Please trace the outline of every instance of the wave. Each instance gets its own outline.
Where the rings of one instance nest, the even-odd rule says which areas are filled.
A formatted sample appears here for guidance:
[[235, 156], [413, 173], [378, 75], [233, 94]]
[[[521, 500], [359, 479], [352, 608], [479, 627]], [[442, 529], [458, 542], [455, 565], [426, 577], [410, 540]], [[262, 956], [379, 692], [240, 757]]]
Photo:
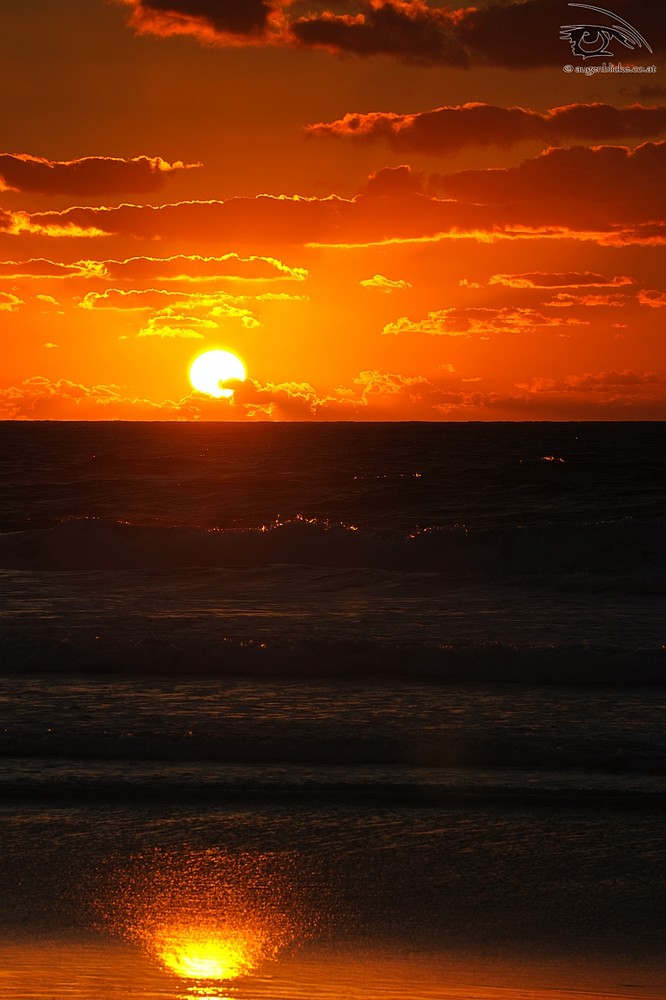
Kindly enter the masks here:
[[666, 555], [666, 521], [627, 519], [576, 524], [545, 523], [541, 525], [470, 529], [462, 525], [430, 526], [403, 535], [375, 532], [349, 525], [301, 516], [248, 530], [168, 527], [89, 518], [70, 518], [53, 527], [0, 534], [0, 568], [30, 570], [96, 570], [242, 567], [283, 564], [354, 568], [373, 568], [415, 572], [437, 572], [458, 575], [484, 575], [637, 574], [643, 577], [662, 573]]
[[400, 781], [413, 786], [457, 782], [465, 774], [485, 783], [497, 781], [500, 771], [515, 775], [522, 773], [580, 774], [666, 776], [666, 751], [663, 742], [637, 735], [603, 739], [563, 733], [549, 734], [475, 732], [398, 734], [371, 728], [364, 734], [341, 727], [311, 727], [308, 731], [287, 721], [262, 733], [261, 728], [225, 735], [173, 732], [135, 733], [123, 731], [81, 732], [74, 726], [44, 733], [6, 730], [0, 741], [0, 755], [5, 761], [3, 782], [9, 779], [13, 761], [19, 762], [15, 780], [31, 784], [36, 780], [80, 781], [84, 785], [96, 780], [141, 785], [164, 781], [165, 785], [193, 784], [212, 789], [263, 782], [279, 788], [285, 783], [383, 785]]
[[439, 685], [500, 684], [571, 686], [596, 685], [625, 686], [666, 684], [666, 652], [663, 647], [596, 645], [586, 641], [568, 644], [515, 645], [498, 641], [455, 646], [433, 641], [329, 638], [294, 639], [234, 639], [227, 637], [212, 642], [206, 632], [194, 634], [156, 633], [147, 638], [86, 636], [70, 633], [61, 638], [35, 636], [27, 632], [2, 636], [0, 646], [4, 675], [48, 674], [55, 675], [82, 674], [86, 676], [194, 677], [222, 679], [249, 678], [255, 681], [283, 679], [305, 682], [364, 680], [372, 684], [427, 683]]
[[185, 782], [173, 785], [150, 783], [132, 785], [125, 782], [101, 782], [84, 785], [75, 779], [68, 782], [3, 783], [1, 787], [5, 806], [52, 803], [58, 809], [98, 804], [106, 808], [113, 806], [149, 807], [155, 805], [208, 807], [215, 809], [232, 804], [242, 806], [249, 804], [314, 806], [331, 804], [373, 809], [467, 807], [471, 805], [528, 808], [592, 808], [619, 810], [665, 810], [666, 802], [662, 787], [651, 789], [629, 788], [571, 788], [507, 787], [499, 784], [495, 787], [478, 787], [416, 786], [412, 784], [393, 784], [373, 785], [334, 782], [305, 786], [300, 784], [277, 787], [258, 782], [230, 787]]

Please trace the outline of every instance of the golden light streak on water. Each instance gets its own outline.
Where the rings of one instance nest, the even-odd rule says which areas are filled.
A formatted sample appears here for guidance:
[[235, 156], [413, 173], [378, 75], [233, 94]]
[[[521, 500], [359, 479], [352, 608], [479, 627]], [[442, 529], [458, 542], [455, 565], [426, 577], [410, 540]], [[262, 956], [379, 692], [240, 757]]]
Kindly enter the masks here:
[[157, 928], [154, 933], [154, 947], [157, 955], [165, 967], [180, 977], [201, 980], [232, 980], [251, 972], [257, 968], [269, 946], [262, 933], [249, 928], [244, 932], [225, 932], [212, 928], [191, 926]]
[[306, 919], [302, 896], [295, 883], [289, 858], [276, 855], [227, 852], [215, 849], [204, 850], [154, 851], [134, 859], [114, 888], [111, 906], [104, 911], [106, 925], [126, 939], [136, 944], [165, 970], [192, 984], [211, 982], [228, 982], [253, 973], [287, 946], [306, 937], [312, 919]]
[[283, 957], [270, 976], [249, 977], [229, 983], [189, 979], [175, 979], [130, 946], [43, 940], [36, 942], [0, 942], [0, 1000], [342, 1000], [462, 1000], [596, 1000], [664, 1000], [665, 958], [608, 956], [598, 960], [551, 958], [538, 953], [492, 959], [480, 954], [341, 950]]

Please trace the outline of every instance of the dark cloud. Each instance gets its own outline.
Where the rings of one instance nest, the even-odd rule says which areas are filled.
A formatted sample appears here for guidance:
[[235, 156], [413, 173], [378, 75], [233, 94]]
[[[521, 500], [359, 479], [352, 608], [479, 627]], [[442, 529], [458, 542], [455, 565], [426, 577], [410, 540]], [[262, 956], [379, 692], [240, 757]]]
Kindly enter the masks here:
[[0, 154], [0, 190], [6, 190], [52, 194], [69, 194], [78, 196], [110, 194], [122, 192], [150, 192], [160, 190], [164, 185], [166, 177], [173, 172], [187, 170], [200, 166], [199, 164], [170, 163], [158, 157], [141, 156], [130, 159], [96, 156], [91, 156], [69, 161], [52, 161], [27, 154], [6, 154]]
[[207, 241], [230, 247], [251, 245], [256, 248], [301, 244], [354, 245], [391, 241], [438, 238], [448, 234], [485, 238], [530, 237], [535, 235], [574, 236], [612, 245], [625, 243], [662, 244], [666, 241], [666, 187], [662, 184], [666, 169], [666, 142], [647, 142], [633, 150], [619, 146], [553, 148], [512, 168], [461, 171], [444, 175], [421, 175], [404, 166], [377, 171], [354, 199], [267, 196], [203, 202], [184, 202], [153, 207], [127, 204], [109, 208], [76, 207], [60, 212], [6, 214], [4, 232], [60, 238], [122, 236], [145, 240], [177, 241], [181, 248]]
[[205, 42], [229, 40], [229, 36], [260, 36], [266, 29], [276, 5], [265, 0], [120, 0], [132, 7], [131, 23], [138, 31], [166, 36], [174, 34], [190, 34]]
[[[420, 0], [339, 0], [289, 3], [289, 0], [117, 0], [132, 8], [131, 23], [138, 31], [161, 35], [192, 34], [204, 43], [229, 44], [281, 44], [324, 48], [335, 53], [362, 56], [389, 55], [409, 63], [463, 67], [482, 64], [520, 69], [562, 65], [572, 53], [568, 42], [559, 37], [561, 25], [582, 22], [613, 25], [614, 19], [601, 13], [571, 8], [561, 0], [518, 0], [493, 2], [457, 9]], [[639, 10], [628, 0], [614, 0], [613, 11], [628, 20], [655, 52], [666, 39], [662, 0], [643, 0]], [[647, 49], [630, 49], [614, 38], [613, 53], [616, 58], [651, 56]]]
[[[632, 96], [636, 97], [640, 100], [649, 100], [662, 99], [666, 98], [666, 87], [662, 86], [646, 84], [637, 88]], [[624, 89], [622, 92], [625, 93]]]
[[404, 164], [396, 167], [383, 168], [371, 174], [367, 182], [359, 190], [358, 194], [373, 197], [402, 197], [425, 193], [424, 188], [423, 175], [415, 171], [408, 165]]
[[515, 224], [536, 225], [561, 225], [571, 229], [603, 231], [630, 225], [650, 224], [666, 219], [666, 189], [662, 183], [666, 164], [666, 142], [645, 142], [634, 150], [618, 146], [552, 148], [511, 168], [465, 171], [429, 178], [433, 189], [441, 196], [476, 206], [483, 204], [504, 210]]
[[493, 146], [507, 147], [523, 141], [536, 141], [551, 145], [558, 145], [572, 140], [592, 142], [633, 138], [650, 138], [666, 133], [666, 107], [645, 108], [638, 106], [619, 108], [604, 104], [575, 104], [554, 108], [542, 113], [519, 107], [507, 108], [479, 103], [468, 103], [461, 106], [441, 107], [429, 112], [406, 115], [384, 112], [373, 112], [366, 114], [348, 114], [336, 121], [308, 126], [306, 130], [310, 135], [340, 137], [360, 141], [384, 141], [397, 151], [433, 154], [451, 153], [472, 146]]
[[451, 17], [447, 10], [428, 6], [419, 0], [408, 2], [395, 0], [379, 5], [359, 4], [357, 14], [335, 14], [330, 12], [299, 18], [289, 25], [289, 34], [300, 44], [323, 47], [335, 51], [365, 56], [382, 54], [395, 56], [407, 62], [459, 66], [466, 66], [469, 58], [455, 37]]
[[[561, 68], [563, 63], [568, 62], [572, 51], [568, 42], [560, 38], [561, 25], [586, 24], [608, 26], [618, 23], [613, 15], [617, 15], [630, 23], [645, 39], [654, 52], [666, 41], [666, 34], [662, 0], [645, 0], [638, 6], [631, 0], [614, 0], [612, 7], [613, 14], [607, 15], [597, 7], [597, 11], [570, 6], [559, 0], [514, 0], [514, 2], [495, 2], [465, 9], [456, 26], [456, 37], [469, 51], [474, 64], [484, 64], [515, 69], [526, 69], [551, 66]], [[610, 47], [615, 58], [636, 61], [652, 60], [652, 54], [645, 48], [628, 48], [614, 38]]]

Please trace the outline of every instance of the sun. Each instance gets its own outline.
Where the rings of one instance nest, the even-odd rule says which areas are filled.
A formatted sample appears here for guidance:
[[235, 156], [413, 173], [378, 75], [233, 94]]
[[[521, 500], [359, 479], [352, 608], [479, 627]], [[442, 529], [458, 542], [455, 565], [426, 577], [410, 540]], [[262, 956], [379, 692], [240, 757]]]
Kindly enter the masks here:
[[210, 350], [198, 356], [193, 362], [189, 370], [189, 380], [194, 389], [202, 393], [216, 398], [229, 397], [233, 396], [233, 389], [223, 387], [222, 383], [232, 380], [244, 381], [247, 373], [244, 365], [240, 358], [228, 351], [222, 350]]

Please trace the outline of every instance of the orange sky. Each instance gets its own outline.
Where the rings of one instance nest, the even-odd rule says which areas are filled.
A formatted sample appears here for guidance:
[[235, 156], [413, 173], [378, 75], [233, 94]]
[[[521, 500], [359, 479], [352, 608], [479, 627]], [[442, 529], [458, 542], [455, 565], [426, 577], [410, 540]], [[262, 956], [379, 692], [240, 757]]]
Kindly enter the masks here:
[[[0, 419], [449, 420], [654, 419], [666, 418], [664, 352], [666, 207], [666, 31], [662, 0], [612, 0], [612, 15], [557, 0], [511, 0], [445, 7], [435, 0], [26, 0], [0, 6], [0, 93], [4, 147], [0, 154]], [[191, 390], [186, 371], [196, 354], [221, 347], [244, 360], [249, 376], [230, 399], [213, 399]], [[561, 35], [561, 26], [591, 25], [579, 48]]]

